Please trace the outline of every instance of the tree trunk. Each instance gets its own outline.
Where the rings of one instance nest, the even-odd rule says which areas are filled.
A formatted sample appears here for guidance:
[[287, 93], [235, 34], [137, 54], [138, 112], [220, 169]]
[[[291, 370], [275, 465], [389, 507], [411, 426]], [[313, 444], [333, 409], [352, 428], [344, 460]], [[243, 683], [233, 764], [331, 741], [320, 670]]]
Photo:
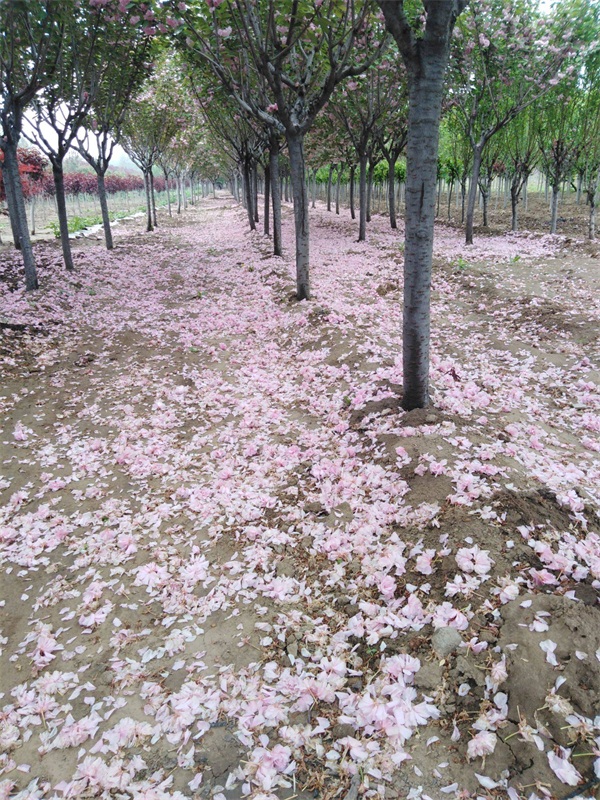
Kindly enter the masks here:
[[30, 232], [31, 236], [35, 236], [36, 231], [35, 216], [36, 200], [36, 196], [34, 193], [31, 198], [30, 217]]
[[259, 223], [258, 198], [258, 173], [257, 162], [254, 160], [252, 164], [251, 176], [252, 184], [252, 203], [254, 215], [254, 219], [255, 223]]
[[[16, 229], [17, 241], [20, 242], [23, 259], [26, 282], [26, 291], [32, 291], [39, 287], [34, 257], [29, 235], [25, 205], [18, 168], [17, 146], [7, 141], [3, 148], [4, 154], [3, 173], [4, 177], [8, 174], [11, 187], [10, 193], [12, 209], [8, 211], [16, 221]], [[9, 196], [7, 193], [7, 201]]]
[[332, 187], [333, 166], [331, 163], [329, 166], [327, 188], [327, 195], [326, 199], [327, 203], [327, 211], [331, 212]]
[[336, 215], [340, 215], [340, 192], [341, 188], [342, 166], [338, 165], [337, 173], [336, 188], [336, 206], [335, 211]]
[[169, 182], [168, 171], [163, 168], [163, 171], [165, 179], [165, 184], [167, 199], [168, 211], [169, 217], [172, 217], [172, 211], [170, 195]]
[[489, 188], [480, 189], [482, 201], [483, 227], [486, 228], [488, 227], [488, 212], [489, 192]]
[[395, 194], [395, 173], [396, 159], [392, 157], [388, 162], [388, 201], [389, 207], [390, 225], [393, 230], [397, 229]]
[[588, 237], [591, 241], [595, 239], [596, 221], [596, 199], [598, 187], [600, 183], [600, 170], [598, 170], [594, 179], [592, 179], [586, 192], [587, 198], [590, 208], [588, 224]]
[[113, 243], [111, 227], [106, 193], [105, 182], [103, 173], [98, 173], [97, 178], [98, 192], [101, 209], [105, 239], [105, 243], [107, 250], [112, 250], [114, 246]]
[[296, 247], [296, 264], [297, 300], [311, 299], [309, 268], [309, 233], [308, 200], [305, 178], [305, 170], [303, 146], [303, 135], [288, 133], [287, 136], [294, 206], [294, 212]]
[[147, 221], [146, 231], [149, 232], [153, 231], [152, 213], [152, 209], [151, 194], [149, 173], [146, 171], [144, 174], [144, 180], [146, 199]]
[[430, 297], [438, 157], [439, 133], [444, 75], [448, 54], [439, 53], [433, 60], [428, 69], [413, 76], [410, 82], [407, 154], [404, 283], [403, 328], [403, 409], [425, 408], [429, 403]]
[[153, 170], [150, 166], [149, 174], [150, 192], [152, 211], [153, 225], [157, 228], [157, 221], [156, 202], [154, 185], [154, 181]]
[[279, 143], [276, 136], [272, 136], [270, 142], [269, 160], [270, 172], [272, 201], [273, 215], [273, 252], [275, 256], [282, 256], [281, 210], [280, 176], [279, 175]]
[[356, 219], [355, 218], [354, 189], [355, 177], [355, 165], [350, 166], [350, 184], [349, 191], [350, 211], [352, 220]]
[[12, 178], [8, 167], [4, 167], [2, 171], [3, 181], [8, 209], [9, 220], [15, 249], [21, 250], [20, 232], [17, 207], [18, 207], [17, 201], [13, 191]]
[[250, 230], [252, 231], [256, 230], [255, 217], [253, 207], [253, 199], [254, 201], [252, 186], [251, 169], [247, 159], [244, 162], [244, 172], [243, 176], [244, 180], [244, 187], [246, 203], [246, 208]]
[[483, 145], [476, 145], [473, 150], [473, 164], [471, 180], [468, 197], [466, 216], [466, 244], [473, 244], [473, 237], [474, 215], [476, 201], [479, 182], [479, 178], [481, 166]]
[[367, 156], [362, 154], [359, 158], [359, 232], [358, 241], [366, 241], [367, 201]]
[[64, 184], [64, 176], [62, 164], [53, 164], [52, 168], [57, 204], [61, 244], [65, 266], [68, 271], [73, 271], [74, 267], [69, 239], [68, 222]]
[[264, 167], [264, 203], [263, 226], [263, 231], [265, 236], [270, 236], [270, 168], [268, 165]]
[[560, 185], [556, 183], [552, 185], [551, 210], [550, 233], [554, 235], [557, 231], [558, 211], [558, 203], [560, 191]]
[[450, 219], [451, 217], [451, 207], [452, 193], [454, 185], [454, 181], [451, 181], [449, 185], [448, 199], [447, 214], [447, 218]]
[[371, 222], [372, 199], [373, 181], [373, 168], [370, 164], [367, 171], [366, 199], [366, 223]]
[[511, 228], [513, 232], [518, 232], [518, 209], [519, 195], [518, 186], [513, 183], [511, 186], [510, 195], [511, 193], [511, 211], [512, 217]]

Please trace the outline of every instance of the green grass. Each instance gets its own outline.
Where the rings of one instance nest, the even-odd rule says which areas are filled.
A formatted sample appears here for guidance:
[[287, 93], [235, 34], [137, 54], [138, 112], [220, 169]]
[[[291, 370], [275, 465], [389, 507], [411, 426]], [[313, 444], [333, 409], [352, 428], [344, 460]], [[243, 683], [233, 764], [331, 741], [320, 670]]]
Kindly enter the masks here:
[[[68, 232], [71, 234], [87, 229], [96, 225], [102, 225], [102, 215], [86, 216], [78, 216], [76, 215], [68, 220]], [[109, 219], [113, 222], [124, 218], [130, 216], [131, 212], [126, 211], [118, 213], [111, 214]], [[60, 227], [58, 222], [53, 222], [48, 225], [56, 238], [60, 238]], [[139, 209], [145, 211], [145, 205]]]

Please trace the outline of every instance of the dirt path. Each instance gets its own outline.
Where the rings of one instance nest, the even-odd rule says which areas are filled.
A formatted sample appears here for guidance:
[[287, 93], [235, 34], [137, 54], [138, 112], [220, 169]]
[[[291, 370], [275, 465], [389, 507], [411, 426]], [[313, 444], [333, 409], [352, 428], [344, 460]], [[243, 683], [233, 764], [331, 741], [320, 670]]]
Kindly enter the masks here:
[[[557, 237], [487, 237], [464, 257], [458, 234], [440, 229], [436, 247], [432, 373], [434, 409], [400, 413], [400, 239], [376, 219], [367, 244], [357, 244], [351, 224], [317, 208], [313, 214], [314, 302], [295, 303], [290, 259], [271, 259], [264, 237], [245, 233], [243, 213], [223, 197], [143, 235], [133, 222], [117, 227], [117, 248], [107, 254], [94, 239], [75, 242], [76, 274], [63, 275], [55, 245], [39, 246], [43, 291], [30, 297], [17, 290], [9, 251], [0, 301], [2, 369], [0, 456], [0, 798], [291, 798], [464, 796], [563, 797], [575, 782], [593, 777], [594, 721], [600, 700], [599, 521], [598, 262]], [[285, 235], [292, 242], [288, 208]]]

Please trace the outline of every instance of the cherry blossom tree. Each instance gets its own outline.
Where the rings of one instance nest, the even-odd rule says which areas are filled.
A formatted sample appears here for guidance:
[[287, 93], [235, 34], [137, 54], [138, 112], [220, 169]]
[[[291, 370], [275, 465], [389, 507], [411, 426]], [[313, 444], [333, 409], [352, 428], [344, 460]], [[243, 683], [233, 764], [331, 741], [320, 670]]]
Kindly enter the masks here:
[[109, 49], [107, 68], [104, 72], [102, 82], [97, 86], [90, 111], [78, 131], [75, 146], [78, 152], [93, 169], [96, 174], [98, 196], [101, 210], [106, 249], [113, 250], [113, 243], [105, 182], [105, 177], [120, 137], [125, 115], [132, 100], [139, 91], [142, 81], [149, 74], [153, 44], [149, 33], [139, 26], [129, 24], [128, 36], [118, 37], [117, 46]]
[[[294, 203], [297, 299], [310, 299], [308, 198], [305, 177], [304, 138], [337, 85], [347, 78], [361, 74], [378, 57], [381, 40], [371, 15], [372, 0], [271, 0], [258, 4], [251, 0], [211, 0], [208, 5], [192, 6], [180, 12], [185, 23], [176, 29], [180, 44], [184, 42], [189, 53], [208, 64], [230, 94], [248, 114], [285, 136], [288, 148]], [[354, 53], [358, 41], [362, 47], [363, 57], [356, 59]], [[178, 15], [181, 4], [173, 3], [174, 14]]]
[[451, 100], [459, 112], [459, 116], [473, 152], [472, 171], [466, 217], [466, 244], [472, 244], [475, 207], [483, 154], [490, 141], [526, 108], [537, 101], [559, 82], [565, 62], [572, 53], [571, 31], [563, 25], [552, 24], [556, 21], [539, 13], [537, 2], [525, 4], [518, 0], [483, 0], [472, 4], [458, 25], [453, 42], [453, 56], [451, 62]]
[[161, 76], [159, 72], [147, 81], [142, 91], [128, 107], [123, 121], [120, 142], [127, 153], [142, 172], [145, 181], [147, 213], [147, 232], [152, 231], [156, 225], [156, 212], [154, 194], [154, 180], [153, 169], [173, 138], [177, 133], [179, 125], [177, 111], [162, 92]]
[[348, 81], [334, 97], [330, 103], [335, 115], [345, 130], [348, 138], [354, 149], [359, 166], [359, 228], [358, 241], [366, 241], [367, 206], [367, 167], [374, 154], [378, 149], [378, 139], [374, 134], [384, 114], [384, 108], [387, 101], [387, 89], [378, 66], [352, 81]]
[[413, 7], [401, 0], [377, 0], [382, 10], [388, 29], [394, 37], [405, 64], [409, 95], [407, 156], [403, 334], [403, 406], [406, 410], [429, 405], [430, 293], [438, 159], [439, 129], [444, 88], [444, 80], [450, 52], [450, 41], [456, 21], [466, 6], [468, 0], [423, 0], [422, 13], [414, 19], [410, 13]]
[[406, 148], [408, 136], [408, 85], [406, 80], [404, 64], [401, 59], [393, 60], [387, 53], [383, 63], [386, 79], [386, 97], [384, 114], [376, 130], [376, 134], [379, 148], [388, 166], [388, 203], [391, 228], [395, 230], [397, 226], [396, 213], [396, 168], [399, 158]]
[[516, 232], [518, 228], [518, 208], [522, 192], [539, 161], [536, 131], [538, 112], [533, 106], [515, 119], [503, 132], [501, 138], [502, 152], [505, 160], [510, 189], [511, 205], [511, 229]]
[[17, 150], [22, 131], [24, 112], [38, 91], [51, 80], [62, 48], [62, 29], [64, 18], [70, 11], [70, 3], [56, 3], [51, 0], [32, 0], [25, 3], [20, 0], [9, 0], [0, 4], [0, 148], [3, 155], [2, 169], [6, 190], [7, 201], [15, 246], [22, 251], [27, 291], [38, 289], [37, 273], [29, 234], [22, 188], [19, 174]]
[[63, 162], [88, 114], [98, 92], [115, 73], [111, 68], [116, 56], [128, 55], [127, 46], [134, 33], [128, 19], [123, 17], [119, 6], [108, 3], [103, 5], [74, 4], [64, 20], [62, 31], [62, 43], [52, 78], [33, 98], [29, 125], [25, 124], [24, 135], [42, 150], [52, 165], [63, 258], [68, 271], [74, 269], [70, 245], [65, 194]]

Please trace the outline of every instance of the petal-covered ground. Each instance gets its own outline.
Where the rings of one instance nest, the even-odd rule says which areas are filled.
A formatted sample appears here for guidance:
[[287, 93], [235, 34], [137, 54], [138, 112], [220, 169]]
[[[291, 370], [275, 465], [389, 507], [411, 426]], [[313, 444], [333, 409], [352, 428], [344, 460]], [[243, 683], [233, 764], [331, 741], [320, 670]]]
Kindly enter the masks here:
[[[388, 232], [384, 218], [373, 222], [367, 243], [356, 244], [354, 225], [319, 208], [312, 211], [313, 302], [294, 302], [292, 260], [270, 258], [267, 238], [246, 232], [243, 211], [220, 197], [146, 235], [135, 221], [119, 227], [113, 253], [89, 238], [75, 245], [76, 273], [64, 274], [55, 244], [37, 246], [42, 290], [29, 296], [17, 288], [16, 258], [5, 248], [0, 298], [3, 427], [0, 436], [0, 798], [242, 798], [325, 798], [562, 797], [600, 778], [600, 397], [597, 366], [600, 287], [596, 258], [557, 236], [487, 236], [465, 250], [460, 232], [440, 227], [435, 244], [432, 371], [433, 408], [406, 413], [400, 410], [402, 232]], [[291, 213], [286, 209], [285, 238], [291, 255]]]

